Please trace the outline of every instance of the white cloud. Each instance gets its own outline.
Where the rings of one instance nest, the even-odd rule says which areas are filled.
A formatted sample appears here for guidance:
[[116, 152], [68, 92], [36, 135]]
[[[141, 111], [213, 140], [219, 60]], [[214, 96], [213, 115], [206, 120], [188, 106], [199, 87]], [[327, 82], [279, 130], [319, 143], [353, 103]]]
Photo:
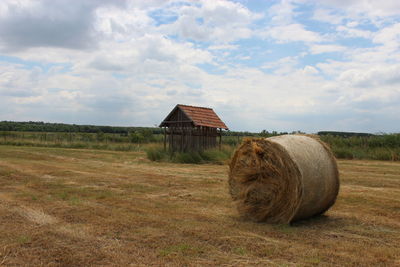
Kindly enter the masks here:
[[400, 85], [400, 67], [395, 65], [379, 65], [372, 68], [364, 69], [350, 69], [345, 71], [339, 76], [339, 80], [346, 82], [355, 87], [366, 88], [376, 88], [384, 86]]
[[346, 50], [346, 47], [338, 45], [326, 44], [314, 44], [310, 46], [310, 50], [311, 54], [317, 54], [333, 52], [340, 52]]
[[6, 64], [0, 64], [0, 95], [3, 97], [27, 97], [34, 96], [40, 93], [40, 87], [38, 87], [39, 80], [41, 79], [39, 69], [28, 70], [24, 69], [19, 65], [13, 64], [4, 65]]
[[295, 8], [294, 1], [287, 0], [283, 0], [269, 8], [268, 12], [271, 17], [271, 22], [276, 25], [284, 25], [293, 23], [295, 14], [296, 14], [294, 10]]
[[373, 37], [373, 32], [366, 30], [354, 29], [356, 28], [346, 26], [340, 25], [342, 26], [338, 26], [336, 29], [337, 32], [344, 37], [352, 38], [356, 38], [358, 37], [362, 38], [369, 39]]
[[207, 48], [210, 50], [234, 50], [238, 49], [239, 46], [237, 45], [230, 45], [227, 44], [223, 45], [213, 45]]
[[249, 27], [251, 22], [260, 18], [260, 14], [255, 14], [241, 4], [223, 0], [219, 1], [203, 0], [200, 5], [188, 5], [183, 6], [177, 10], [178, 19], [174, 22], [170, 24], [165, 24], [159, 27], [160, 32], [174, 35], [175, 34], [179, 35], [180, 37], [198, 41], [208, 41], [222, 43], [228, 43], [243, 38], [247, 38], [252, 35], [252, 31]]
[[35, 2], [19, 1], [10, 1], [2, 2], [0, 21], [0, 49], [7, 51], [24, 50], [33, 47], [59, 47], [73, 49], [87, 49], [95, 47], [97, 42], [95, 33], [92, 29], [94, 15], [94, 11], [102, 4], [119, 6], [119, 2], [108, 0], [103, 2], [91, 1], [86, 3], [80, 2], [71, 5], [70, 1], [63, 0], [55, 1], [44, 0]]
[[315, 42], [320, 42], [324, 39], [316, 32], [310, 31], [305, 29], [303, 25], [299, 24], [288, 24], [290, 25], [278, 26], [272, 27], [263, 32], [261, 35], [265, 37], [273, 38], [279, 43], [297, 42], [297, 41], [310, 43]]
[[116, 7], [104, 6], [98, 8], [95, 12], [96, 16], [94, 26], [97, 31], [101, 33], [118, 41], [125, 41], [142, 35], [149, 32], [151, 29], [151, 25], [153, 21], [147, 14], [145, 10], [142, 10], [135, 7], [130, 6], [125, 9], [118, 8]]
[[261, 66], [262, 69], [273, 70], [274, 73], [282, 75], [285, 74], [293, 73], [295, 71], [297, 64], [298, 66], [298, 61], [297, 57], [285, 57], [278, 60], [272, 62], [268, 62]]
[[344, 19], [345, 18], [341, 15], [333, 13], [333, 11], [328, 9], [318, 8], [314, 11], [312, 18], [312, 19], [332, 24], [341, 24]]
[[368, 17], [377, 17], [394, 16], [400, 14], [400, 2], [396, 0], [375, 1], [373, 0], [325, 0], [317, 2], [318, 4], [325, 5], [332, 7], [339, 8], [346, 11], [350, 15], [364, 14]]
[[386, 47], [391, 50], [397, 50], [400, 48], [399, 43], [400, 45], [400, 23], [397, 23], [390, 26], [386, 27], [381, 30], [374, 36], [373, 41], [373, 42], [382, 44]]
[[314, 75], [319, 73], [319, 71], [314, 67], [308, 65], [306, 66], [305, 66], [303, 70], [304, 74], [309, 75]]
[[100, 50], [93, 54], [89, 66], [99, 70], [110, 71], [120, 71], [128, 73], [140, 73], [144, 75], [144, 70], [151, 67], [156, 68], [164, 73], [172, 70], [182, 65], [191, 64], [208, 63], [212, 63], [212, 55], [207, 51], [196, 48], [189, 42], [183, 43], [178, 43], [159, 35], [146, 35], [139, 38], [122, 44], [109, 43]]
[[346, 26], [350, 28], [353, 28], [358, 26], [359, 24], [359, 22], [355, 21], [351, 21], [347, 23]]

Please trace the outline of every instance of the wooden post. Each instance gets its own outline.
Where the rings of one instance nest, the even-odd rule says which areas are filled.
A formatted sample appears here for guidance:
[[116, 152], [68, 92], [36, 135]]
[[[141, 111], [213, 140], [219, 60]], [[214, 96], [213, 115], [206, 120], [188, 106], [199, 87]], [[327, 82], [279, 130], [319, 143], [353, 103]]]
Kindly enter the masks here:
[[179, 128], [181, 129], [181, 133], [180, 152], [184, 152], [184, 130], [182, 126]]
[[166, 127], [164, 127], [164, 151], [166, 151]]
[[221, 150], [222, 138], [222, 130], [220, 127], [219, 134], [219, 150]]
[[171, 151], [174, 152], [175, 152], [174, 136], [174, 127], [169, 128], [171, 129], [170, 134], [170, 135]]
[[193, 147], [193, 143], [192, 130], [194, 130], [189, 128], [188, 131], [188, 151], [190, 152], [194, 151]]
[[205, 140], [204, 138], [205, 142], [205, 146], [204, 144], [205, 147], [205, 150], [208, 149], [208, 129], [210, 128], [206, 127], [205, 130]]

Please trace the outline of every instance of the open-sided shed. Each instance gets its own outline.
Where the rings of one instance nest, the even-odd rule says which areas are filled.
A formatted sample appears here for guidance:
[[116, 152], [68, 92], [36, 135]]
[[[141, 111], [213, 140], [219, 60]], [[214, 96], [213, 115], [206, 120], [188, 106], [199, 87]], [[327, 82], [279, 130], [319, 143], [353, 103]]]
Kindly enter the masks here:
[[219, 147], [221, 144], [221, 134], [222, 130], [228, 130], [228, 128], [225, 124], [211, 108], [191, 106], [178, 104], [161, 123], [159, 127], [164, 127], [164, 148], [167, 149], [167, 142], [169, 150], [174, 151], [181, 151], [185, 152], [190, 151], [199, 151], [217, 146], [217, 137], [219, 137]]

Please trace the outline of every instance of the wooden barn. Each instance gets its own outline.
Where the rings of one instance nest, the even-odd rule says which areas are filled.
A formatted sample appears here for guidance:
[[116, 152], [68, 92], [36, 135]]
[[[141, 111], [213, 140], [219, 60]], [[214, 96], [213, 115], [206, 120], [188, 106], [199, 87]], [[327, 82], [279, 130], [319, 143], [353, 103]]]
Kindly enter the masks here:
[[169, 114], [160, 125], [160, 127], [164, 127], [164, 148], [167, 149], [167, 143], [170, 151], [178, 151], [182, 152], [195, 151], [199, 151], [217, 146], [217, 137], [219, 137], [218, 144], [220, 148], [221, 144], [221, 133], [223, 129], [228, 131], [228, 128], [225, 124], [211, 108], [191, 106], [178, 104]]

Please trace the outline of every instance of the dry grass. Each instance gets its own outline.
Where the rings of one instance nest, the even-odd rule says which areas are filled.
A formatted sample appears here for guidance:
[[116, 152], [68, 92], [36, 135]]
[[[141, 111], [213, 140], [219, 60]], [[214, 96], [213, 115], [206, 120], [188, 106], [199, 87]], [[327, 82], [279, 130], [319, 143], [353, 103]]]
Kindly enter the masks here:
[[0, 266], [156, 266], [187, 266], [210, 265], [241, 266], [306, 266], [319, 265], [356, 266], [400, 266], [400, 163], [372, 161], [339, 161], [342, 185], [337, 203], [326, 215], [297, 223], [292, 226], [254, 223], [239, 218], [228, 193], [227, 182], [227, 166], [156, 163], [145, 160], [145, 153], [0, 146]]

